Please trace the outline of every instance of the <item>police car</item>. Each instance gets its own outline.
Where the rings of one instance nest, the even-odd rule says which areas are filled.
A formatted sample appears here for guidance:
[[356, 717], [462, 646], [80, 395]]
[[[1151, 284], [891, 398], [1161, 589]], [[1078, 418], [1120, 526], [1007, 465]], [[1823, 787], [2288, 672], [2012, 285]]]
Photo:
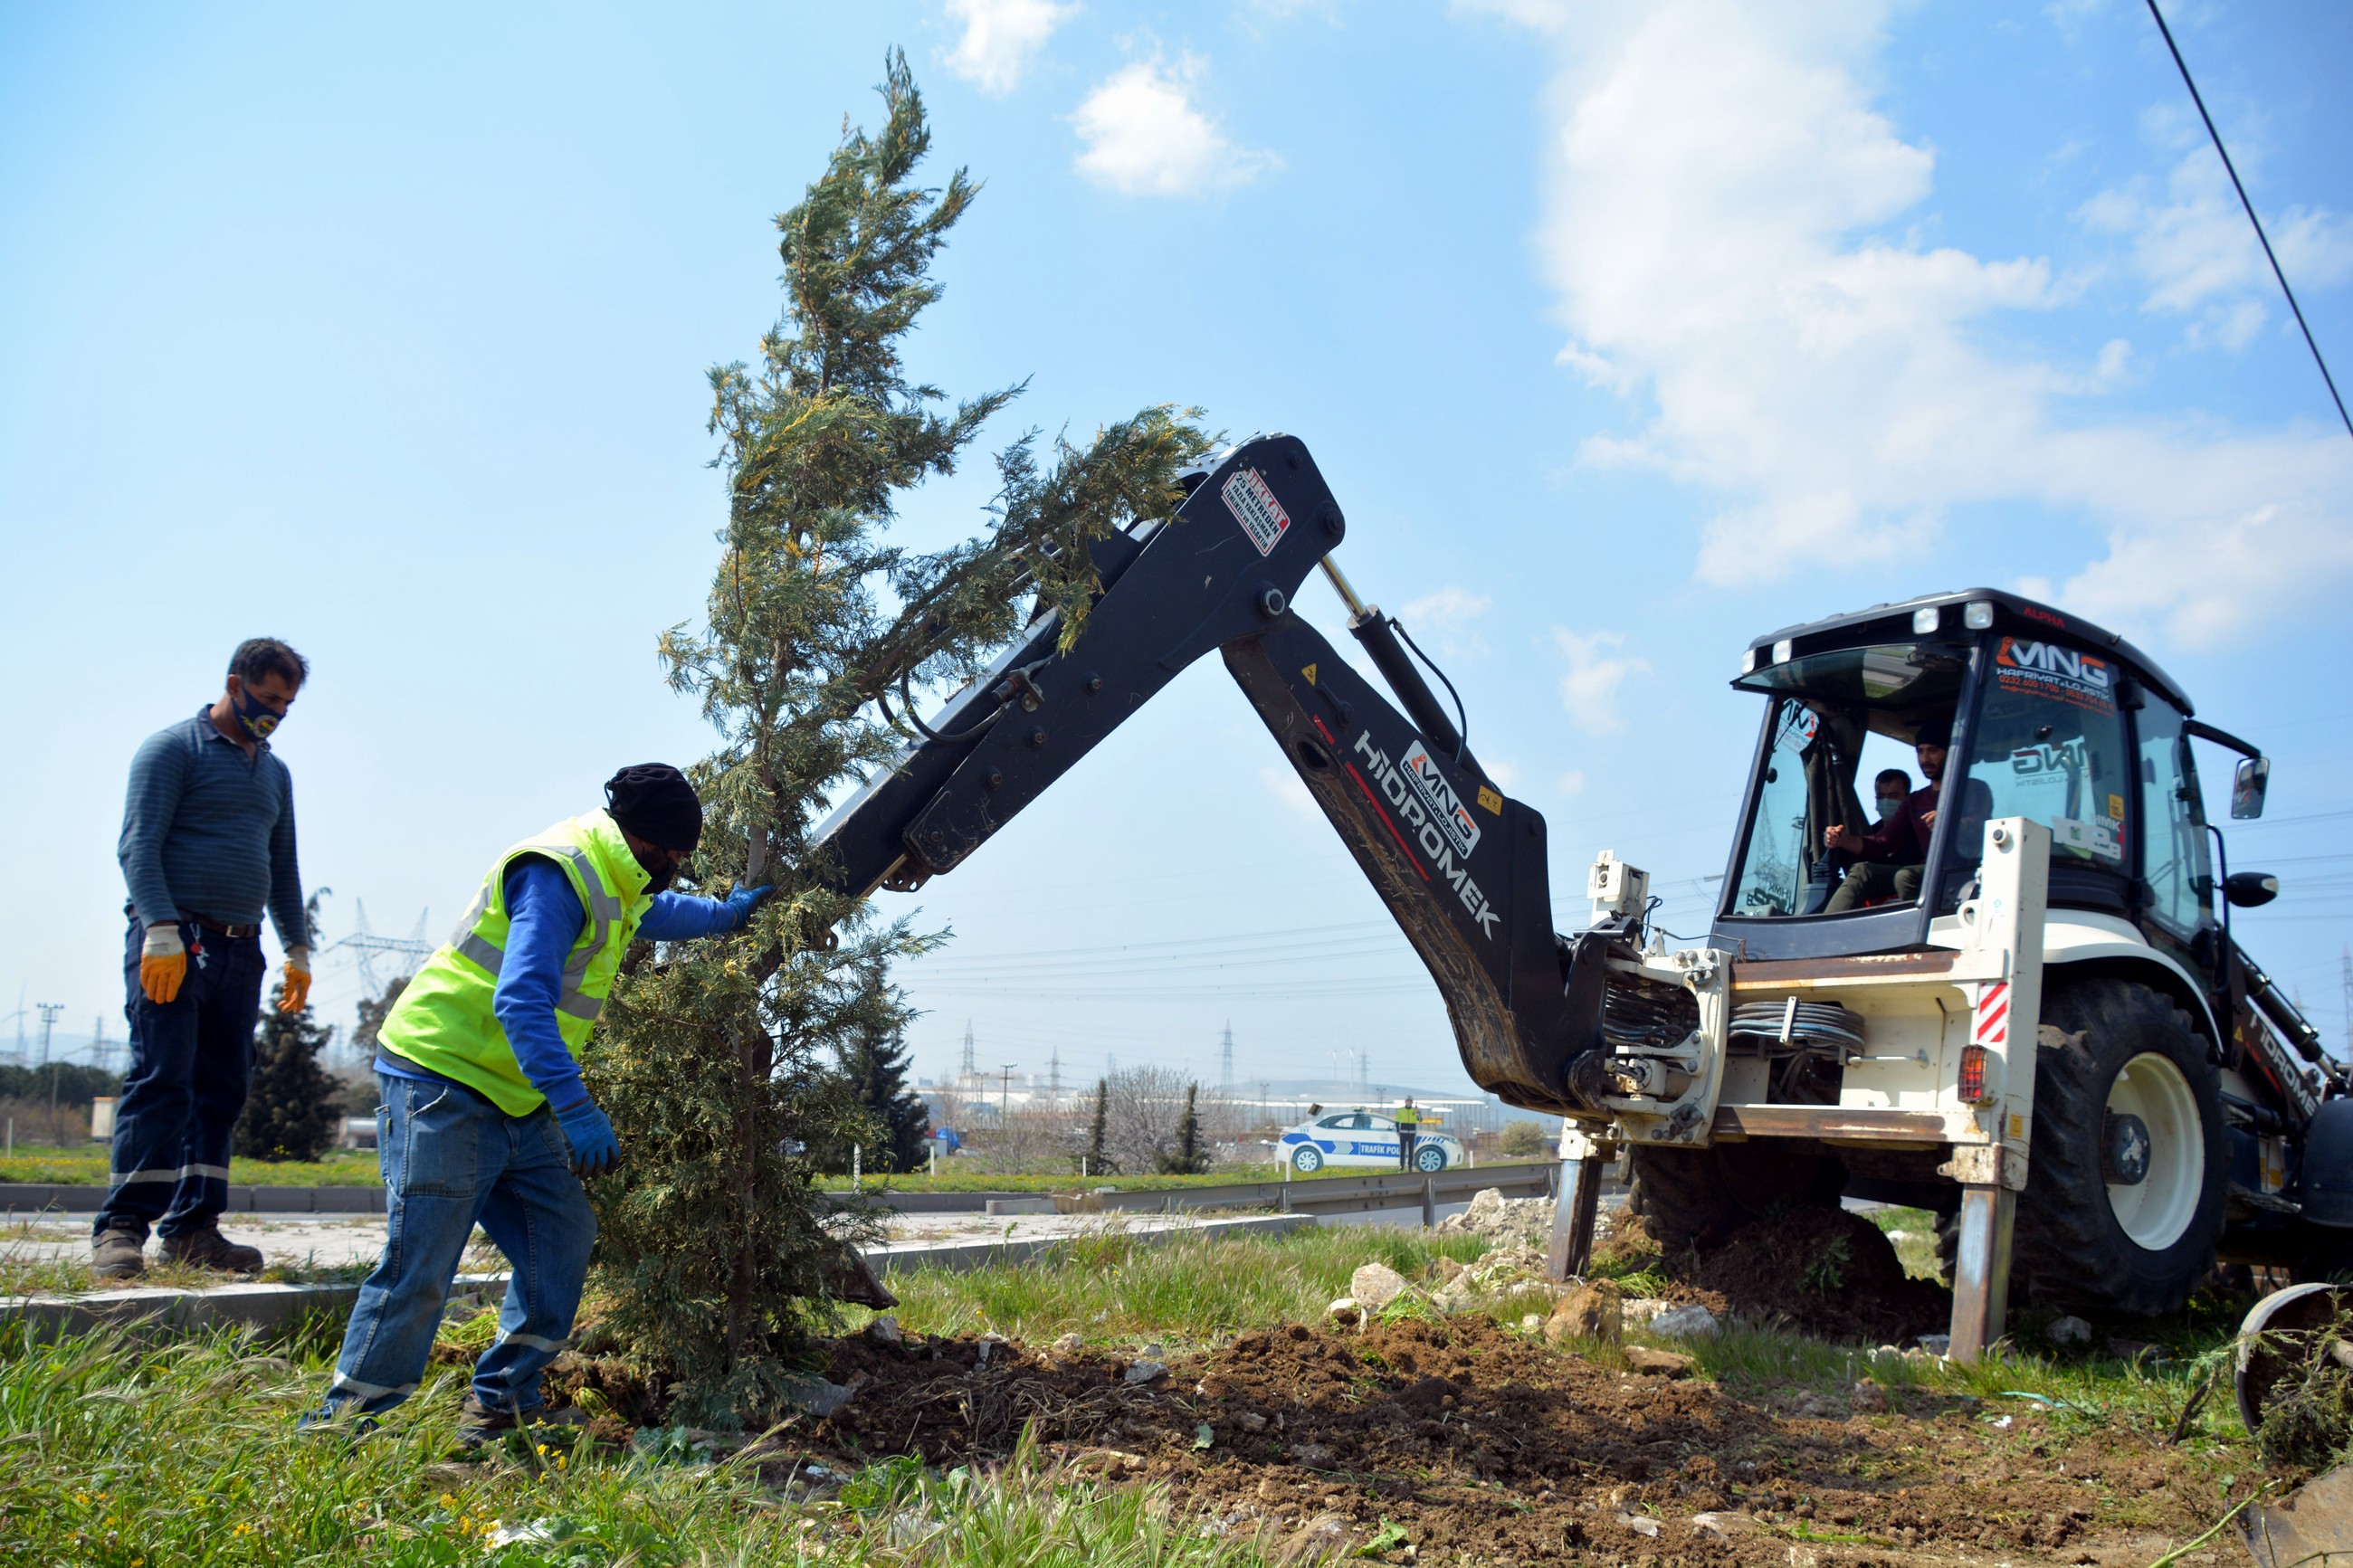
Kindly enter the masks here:
[[[1398, 1168], [1399, 1149], [1397, 1124], [1391, 1117], [1361, 1110], [1329, 1112], [1282, 1132], [1276, 1142], [1282, 1157], [1302, 1174], [1314, 1173], [1326, 1166]], [[1433, 1130], [1426, 1121], [1419, 1131], [1413, 1162], [1416, 1171], [1433, 1173], [1464, 1163], [1465, 1152], [1458, 1139]]]

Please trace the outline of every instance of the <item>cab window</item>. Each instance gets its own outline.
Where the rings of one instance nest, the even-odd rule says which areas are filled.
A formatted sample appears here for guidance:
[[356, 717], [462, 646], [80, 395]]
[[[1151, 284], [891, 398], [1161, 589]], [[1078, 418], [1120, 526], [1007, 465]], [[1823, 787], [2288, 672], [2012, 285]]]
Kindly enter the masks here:
[[1970, 763], [1957, 791], [1947, 790], [1945, 805], [1957, 817], [1948, 843], [1955, 859], [1974, 864], [1983, 853], [1983, 824], [1989, 818], [2023, 816], [2051, 828], [2053, 868], [2069, 863], [2123, 873], [2127, 864], [2126, 798], [2134, 787], [2116, 690], [2118, 670], [2111, 661], [2056, 643], [2004, 636], [1997, 638], [1970, 742]]
[[2183, 938], [2192, 937], [2207, 920], [2211, 886], [2211, 850], [2200, 805], [2200, 795], [2183, 715], [2156, 693], [2147, 693], [2136, 717], [2143, 848], [2143, 876], [2151, 895], [2150, 915]]

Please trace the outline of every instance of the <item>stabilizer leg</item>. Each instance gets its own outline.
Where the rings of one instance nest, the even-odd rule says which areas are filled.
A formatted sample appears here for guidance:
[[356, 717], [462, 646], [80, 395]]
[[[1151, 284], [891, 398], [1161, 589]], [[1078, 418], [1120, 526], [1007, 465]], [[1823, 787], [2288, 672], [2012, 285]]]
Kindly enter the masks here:
[[1963, 1185], [1948, 1353], [1955, 1362], [1974, 1363], [2004, 1333], [2016, 1194], [2004, 1186], [1967, 1184]]
[[1564, 1133], [1562, 1143], [1563, 1157], [1547, 1263], [1548, 1278], [1557, 1283], [1583, 1274], [1589, 1266], [1601, 1189], [1616, 1154], [1615, 1145], [1599, 1143], [1571, 1129]]

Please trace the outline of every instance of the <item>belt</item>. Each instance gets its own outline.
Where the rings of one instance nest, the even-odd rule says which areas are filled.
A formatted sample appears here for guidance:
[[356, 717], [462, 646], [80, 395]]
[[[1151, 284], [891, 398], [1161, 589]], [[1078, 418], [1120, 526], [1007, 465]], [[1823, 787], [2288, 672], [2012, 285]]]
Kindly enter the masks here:
[[259, 923], [241, 925], [228, 924], [201, 914], [189, 914], [185, 918], [202, 928], [232, 939], [241, 939], [258, 936], [261, 928]]

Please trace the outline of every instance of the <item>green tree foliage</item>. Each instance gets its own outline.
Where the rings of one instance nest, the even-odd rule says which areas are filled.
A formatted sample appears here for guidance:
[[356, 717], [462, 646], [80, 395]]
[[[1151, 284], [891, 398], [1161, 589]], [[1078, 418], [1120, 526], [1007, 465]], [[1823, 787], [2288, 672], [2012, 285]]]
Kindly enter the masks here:
[[322, 1026], [308, 1006], [293, 1016], [284, 1015], [265, 998], [248, 1098], [234, 1131], [234, 1152], [248, 1158], [269, 1161], [314, 1162], [333, 1146], [343, 1110], [343, 1085], [325, 1070], [319, 1058], [334, 1034], [332, 1026]]
[[957, 401], [908, 378], [903, 341], [940, 290], [930, 266], [976, 191], [962, 169], [934, 188], [915, 182], [931, 132], [902, 56], [888, 58], [881, 132], [849, 131], [801, 202], [778, 218], [786, 308], [751, 363], [720, 366], [710, 374], [728, 515], [702, 628], [674, 627], [659, 644], [674, 689], [697, 695], [722, 743], [697, 769], [707, 829], [687, 880], [712, 893], [739, 880], [779, 889], [745, 933], [675, 949], [659, 964], [636, 952], [605, 1012], [587, 1080], [619, 1131], [622, 1169], [595, 1185], [609, 1324], [638, 1362], [670, 1384], [677, 1418], [718, 1426], [774, 1413], [802, 1336], [825, 1312], [828, 1261], [839, 1258], [810, 1186], [816, 1152], [871, 1129], [852, 1086], [829, 1063], [900, 1024], [896, 997], [866, 976], [932, 940], [870, 919], [812, 858], [809, 840], [828, 803], [911, 742], [877, 702], [906, 673], [924, 687], [965, 679], [1037, 613], [1059, 611], [1071, 636], [1097, 590], [1087, 544], [1177, 503], [1176, 475], [1209, 445], [1187, 413], [1151, 407], [1078, 445], [1023, 438], [997, 456], [999, 488], [987, 524], [971, 539], [933, 554], [905, 551], [888, 537], [902, 496], [929, 477], [949, 475], [1018, 386]]
[[[859, 1139], [865, 1171], [887, 1173], [913, 1172], [924, 1164], [923, 1142], [930, 1131], [929, 1109], [907, 1086], [908, 1054], [904, 1040], [905, 1010], [896, 988], [890, 985], [885, 966], [878, 963], [864, 971], [863, 984], [879, 996], [866, 1000], [840, 1053], [839, 1068], [869, 1125]], [[849, 1166], [846, 1152], [831, 1163], [839, 1170]]]
[[86, 1115], [95, 1096], [119, 1096], [122, 1083], [120, 1075], [82, 1064], [54, 1062], [45, 1066], [0, 1065], [0, 1100], [15, 1100], [47, 1105], [53, 1100], [60, 1109], [71, 1109]]
[[1175, 1148], [1160, 1161], [1161, 1173], [1166, 1174], [1195, 1174], [1207, 1171], [1208, 1164], [1208, 1155], [1202, 1146], [1200, 1123], [1198, 1112], [1198, 1084], [1187, 1083], [1183, 1111], [1177, 1124]]
[[1118, 1167], [1107, 1151], [1109, 1107], [1109, 1084], [1107, 1079], [1099, 1079], [1092, 1116], [1087, 1149], [1082, 1166], [1083, 1173], [1095, 1175], [1115, 1173]]
[[1556, 1135], [1539, 1122], [1525, 1120], [1515, 1120], [1506, 1123], [1499, 1135], [1498, 1145], [1501, 1152], [1509, 1156], [1523, 1158], [1541, 1157], [1553, 1148], [1556, 1141]]

